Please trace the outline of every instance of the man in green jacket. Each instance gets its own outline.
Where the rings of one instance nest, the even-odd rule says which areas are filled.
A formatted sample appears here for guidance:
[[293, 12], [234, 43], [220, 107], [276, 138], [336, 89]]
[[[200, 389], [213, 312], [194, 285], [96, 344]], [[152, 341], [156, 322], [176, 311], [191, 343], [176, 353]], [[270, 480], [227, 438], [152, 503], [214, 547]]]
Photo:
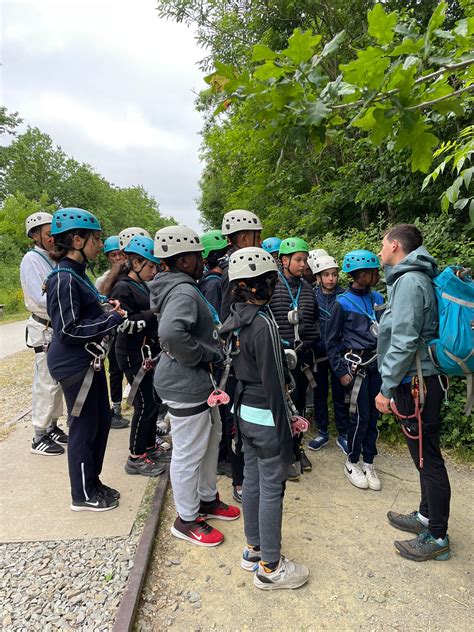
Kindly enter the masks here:
[[[436, 262], [422, 245], [422, 236], [416, 225], [400, 224], [389, 230], [384, 237], [379, 255], [385, 272], [389, 299], [388, 306], [381, 318], [377, 350], [379, 369], [382, 379], [382, 387], [375, 401], [378, 410], [382, 413], [389, 413], [393, 402], [400, 415], [411, 417], [405, 427], [415, 437], [406, 439], [411, 456], [419, 472], [421, 491], [420, 509], [405, 516], [391, 511], [386, 514], [391, 525], [403, 531], [414, 533], [416, 538], [405, 541], [395, 541], [395, 547], [404, 558], [422, 562], [429, 559], [444, 560], [449, 558], [449, 539], [447, 535], [450, 500], [450, 484], [440, 449], [441, 409], [445, 386], [441, 375], [430, 359], [426, 343], [437, 337], [438, 319], [437, 303], [432, 281], [438, 272]], [[414, 400], [418, 388], [424, 389], [425, 401], [421, 414], [423, 435], [422, 451], [423, 467], [420, 459]], [[417, 379], [421, 372], [422, 379]]]

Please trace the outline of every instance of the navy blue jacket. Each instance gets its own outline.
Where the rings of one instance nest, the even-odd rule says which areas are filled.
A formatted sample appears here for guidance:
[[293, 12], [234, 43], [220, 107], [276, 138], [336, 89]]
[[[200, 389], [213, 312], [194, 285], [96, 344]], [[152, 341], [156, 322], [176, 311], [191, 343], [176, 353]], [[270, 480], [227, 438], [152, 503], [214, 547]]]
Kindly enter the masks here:
[[366, 314], [377, 313], [373, 310], [375, 305], [382, 305], [384, 300], [381, 294], [369, 289], [362, 290], [354, 289], [351, 284], [346, 291], [336, 297], [331, 313], [331, 318], [326, 324], [326, 351], [332, 369], [339, 378], [348, 373], [347, 365], [344, 359], [345, 352], [350, 349], [355, 351], [368, 350], [375, 351], [377, 346], [377, 338], [370, 332], [371, 320]]
[[222, 289], [222, 274], [215, 271], [206, 271], [201, 279], [198, 283], [198, 286], [202, 293], [210, 303], [211, 303], [221, 317]]
[[84, 283], [68, 272], [60, 272], [50, 277], [47, 283], [47, 310], [51, 320], [53, 332], [53, 338], [47, 354], [48, 368], [53, 378], [59, 381], [85, 371], [93, 358], [84, 347], [87, 342], [99, 342], [107, 335], [113, 333], [115, 329], [124, 319], [116, 312], [104, 312], [93, 289], [86, 280], [86, 265], [66, 257], [57, 264], [61, 268], [70, 268], [78, 275], [83, 278]]
[[329, 294], [324, 293], [320, 285], [314, 287], [314, 291], [319, 308], [319, 317], [321, 340], [317, 342], [315, 350], [317, 353], [317, 357], [322, 357], [326, 355], [326, 335], [327, 325], [331, 317], [331, 314], [338, 295], [343, 294], [345, 290], [341, 286], [336, 285], [333, 291]]

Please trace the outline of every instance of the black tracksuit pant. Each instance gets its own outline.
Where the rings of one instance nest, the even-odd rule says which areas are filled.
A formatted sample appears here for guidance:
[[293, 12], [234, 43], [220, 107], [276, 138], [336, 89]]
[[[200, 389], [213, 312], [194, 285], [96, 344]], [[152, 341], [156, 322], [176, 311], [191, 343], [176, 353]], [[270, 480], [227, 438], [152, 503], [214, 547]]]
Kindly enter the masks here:
[[[451, 490], [448, 476], [443, 458], [440, 449], [440, 439], [441, 421], [440, 414], [444, 393], [439, 382], [438, 376], [429, 376], [424, 378], [427, 391], [422, 415], [423, 429], [423, 469], [419, 468], [419, 444], [418, 440], [406, 438], [407, 445], [415, 465], [419, 472], [421, 495], [419, 513], [429, 519], [429, 531], [434, 538], [444, 538], [447, 532], [450, 507]], [[410, 384], [398, 387], [395, 397], [396, 404], [400, 393], [400, 389], [410, 390]], [[403, 414], [411, 414], [403, 410], [399, 410]]]
[[317, 386], [314, 390], [314, 404], [315, 424], [320, 432], [329, 433], [329, 427], [328, 401], [329, 389], [329, 376], [331, 381], [332, 400], [336, 427], [339, 435], [346, 436], [349, 419], [348, 407], [345, 402], [345, 390], [337, 375], [331, 370], [328, 359], [317, 363], [317, 372], [315, 376], [317, 382]]
[[[154, 371], [149, 369], [146, 373], [138, 389], [133, 402], [134, 412], [131, 423], [129, 450], [131, 455], [143, 455], [147, 449], [154, 447], [156, 439], [156, 425], [161, 401], [156, 393], [153, 384], [153, 379]], [[142, 363], [141, 356], [123, 355], [118, 351], [117, 356], [118, 364], [125, 374], [128, 381], [132, 386], [135, 377], [140, 369]]]
[[123, 390], [122, 391], [123, 379], [123, 371], [119, 368], [116, 356], [115, 347], [115, 338], [108, 355], [109, 365], [109, 374], [110, 392], [111, 402], [120, 404], [122, 400]]
[[80, 416], [76, 417], [70, 415], [82, 383], [82, 377], [72, 384], [70, 378], [61, 382], [70, 419], [68, 446], [67, 451], [72, 500], [81, 502], [87, 500], [94, 496], [102, 468], [111, 421], [111, 415], [106, 378], [104, 368], [95, 372], [90, 389], [83, 406]]

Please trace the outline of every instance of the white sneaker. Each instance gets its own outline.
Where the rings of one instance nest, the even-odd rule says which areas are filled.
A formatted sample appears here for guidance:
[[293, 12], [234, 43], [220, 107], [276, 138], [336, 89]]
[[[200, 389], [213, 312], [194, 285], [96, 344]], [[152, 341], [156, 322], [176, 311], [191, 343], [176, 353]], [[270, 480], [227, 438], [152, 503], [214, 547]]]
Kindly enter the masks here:
[[254, 585], [259, 588], [265, 590], [288, 589], [293, 589], [301, 587], [307, 582], [309, 575], [309, 569], [304, 565], [296, 563], [282, 556], [278, 567], [272, 573], [266, 573], [260, 563], [254, 576]]
[[352, 484], [356, 487], [361, 489], [365, 489], [369, 488], [369, 483], [366, 476], [359, 463], [352, 463], [347, 459], [344, 470], [345, 475]]
[[373, 464], [368, 464], [364, 462], [362, 465], [362, 470], [366, 477], [368, 483], [368, 487], [372, 490], [377, 491], [381, 490], [381, 482], [376, 472], [375, 468]]

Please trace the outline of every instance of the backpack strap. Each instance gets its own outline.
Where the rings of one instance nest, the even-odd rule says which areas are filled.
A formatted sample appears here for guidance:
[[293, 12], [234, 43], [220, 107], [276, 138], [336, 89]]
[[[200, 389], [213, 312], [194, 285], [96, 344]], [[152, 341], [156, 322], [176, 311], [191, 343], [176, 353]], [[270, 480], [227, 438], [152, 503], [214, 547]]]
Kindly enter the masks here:
[[471, 356], [473, 352], [466, 358], [462, 359], [449, 352], [445, 347], [444, 351], [447, 356], [452, 360], [458, 364], [463, 372], [466, 376], [467, 385], [466, 406], [465, 404], [464, 414], [468, 417], [471, 413], [474, 405], [474, 401], [473, 374], [469, 369], [465, 361]]

